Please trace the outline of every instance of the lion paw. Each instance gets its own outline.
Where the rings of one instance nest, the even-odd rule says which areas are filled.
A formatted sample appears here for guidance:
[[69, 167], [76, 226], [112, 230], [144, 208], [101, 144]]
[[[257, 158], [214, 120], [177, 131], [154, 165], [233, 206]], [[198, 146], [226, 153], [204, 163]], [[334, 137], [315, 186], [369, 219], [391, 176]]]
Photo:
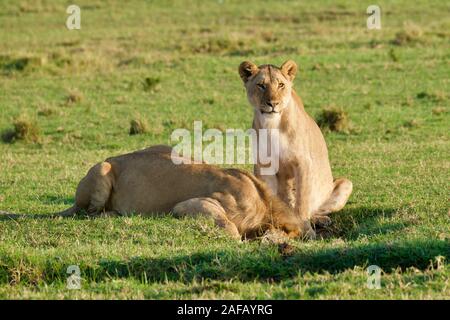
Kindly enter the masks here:
[[332, 224], [332, 220], [327, 216], [322, 216], [316, 215], [318, 216], [313, 216], [311, 219], [311, 223], [315, 225], [315, 226], [322, 227], [326, 227]]
[[316, 233], [312, 227], [309, 221], [304, 221], [303, 223], [302, 238], [305, 240], [315, 240], [316, 238]]

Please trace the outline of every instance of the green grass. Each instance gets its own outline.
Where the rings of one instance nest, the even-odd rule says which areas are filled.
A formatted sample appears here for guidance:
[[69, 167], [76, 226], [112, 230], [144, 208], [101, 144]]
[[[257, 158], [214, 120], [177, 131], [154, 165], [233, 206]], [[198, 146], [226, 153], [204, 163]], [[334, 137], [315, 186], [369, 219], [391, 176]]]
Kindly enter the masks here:
[[[194, 120], [202, 120], [206, 128], [250, 128], [253, 115], [236, 69], [242, 60], [278, 64], [290, 58], [297, 62], [300, 69], [295, 85], [309, 113], [316, 117], [331, 106], [344, 110], [353, 126], [349, 133], [326, 132], [334, 177], [345, 176], [354, 182], [354, 192], [346, 208], [335, 216], [330, 238], [312, 242], [292, 242], [293, 252], [286, 256], [274, 245], [257, 242], [235, 243], [207, 221], [133, 217], [112, 219], [0, 219], [0, 298], [150, 298], [347, 299], [427, 299], [450, 298], [450, 225], [448, 212], [450, 148], [449, 138], [450, 36], [449, 4], [443, 1], [378, 1], [382, 11], [382, 30], [367, 31], [365, 10], [370, 3], [351, 1], [127, 1], [80, 1], [82, 30], [69, 32], [65, 27], [67, 1], [4, 1], [0, 5], [0, 131], [11, 132], [17, 119], [26, 119], [38, 128], [39, 138], [0, 142], [0, 210], [46, 214], [71, 206], [77, 183], [93, 164], [107, 157], [161, 143], [170, 144], [170, 133], [177, 128], [192, 128]], [[66, 290], [67, 266], [79, 265], [83, 279], [81, 290]], [[383, 269], [380, 290], [368, 290], [366, 267], [374, 263]], [[132, 119], [147, 124], [142, 134], [129, 135]]]

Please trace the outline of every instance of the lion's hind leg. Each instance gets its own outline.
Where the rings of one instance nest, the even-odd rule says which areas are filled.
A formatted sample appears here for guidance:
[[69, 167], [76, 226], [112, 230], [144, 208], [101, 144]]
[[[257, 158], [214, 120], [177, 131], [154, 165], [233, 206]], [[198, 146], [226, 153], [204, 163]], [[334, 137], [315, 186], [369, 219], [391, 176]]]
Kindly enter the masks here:
[[313, 213], [312, 218], [312, 223], [316, 224], [328, 225], [331, 221], [329, 217], [326, 216], [330, 213], [338, 211], [342, 209], [345, 205], [349, 197], [352, 192], [352, 183], [349, 179], [341, 178], [334, 181], [334, 188], [330, 196], [326, 202], [315, 212]]
[[75, 206], [79, 209], [86, 210], [88, 214], [98, 214], [105, 211], [107, 203], [110, 197], [114, 178], [112, 172], [112, 167], [110, 163], [106, 162], [102, 162], [97, 164], [89, 170], [88, 174], [81, 180], [77, 188], [75, 199]]
[[176, 217], [188, 216], [192, 216], [194, 217], [200, 214], [214, 219], [215, 224], [223, 228], [225, 228], [226, 232], [236, 239], [241, 239], [241, 236], [235, 224], [228, 219], [225, 211], [222, 205], [217, 200], [210, 198], [193, 198], [176, 204], [172, 211]]

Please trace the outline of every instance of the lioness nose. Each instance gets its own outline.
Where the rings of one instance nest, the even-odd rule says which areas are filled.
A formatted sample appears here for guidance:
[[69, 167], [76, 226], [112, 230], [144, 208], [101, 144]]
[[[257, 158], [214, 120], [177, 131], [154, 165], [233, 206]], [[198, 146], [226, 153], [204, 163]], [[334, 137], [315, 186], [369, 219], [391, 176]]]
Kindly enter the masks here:
[[280, 103], [278, 102], [272, 101], [268, 101], [267, 104], [269, 106], [273, 108], [274, 108]]

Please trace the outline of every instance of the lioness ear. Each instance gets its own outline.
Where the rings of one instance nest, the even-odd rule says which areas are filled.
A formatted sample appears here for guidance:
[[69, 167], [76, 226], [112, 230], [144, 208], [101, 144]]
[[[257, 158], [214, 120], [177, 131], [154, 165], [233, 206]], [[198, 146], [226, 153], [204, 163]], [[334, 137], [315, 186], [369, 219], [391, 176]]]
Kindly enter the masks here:
[[281, 69], [282, 73], [292, 82], [294, 79], [298, 69], [297, 65], [294, 61], [290, 60], [288, 60], [282, 64]]
[[253, 63], [249, 61], [245, 61], [241, 63], [239, 67], [239, 73], [242, 80], [245, 84], [248, 80], [248, 79], [258, 71], [258, 67]]

